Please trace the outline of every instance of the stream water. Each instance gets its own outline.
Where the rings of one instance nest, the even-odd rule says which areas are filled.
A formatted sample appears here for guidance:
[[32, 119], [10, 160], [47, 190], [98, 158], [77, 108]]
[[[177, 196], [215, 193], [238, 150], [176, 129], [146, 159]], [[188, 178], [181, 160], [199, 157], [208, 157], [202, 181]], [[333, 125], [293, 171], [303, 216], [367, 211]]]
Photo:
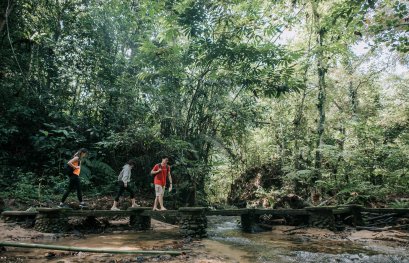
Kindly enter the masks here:
[[209, 249], [209, 253], [217, 253], [226, 255], [230, 255], [233, 262], [258, 262], [262, 263], [273, 262], [280, 263], [301, 262], [305, 263], [314, 262], [340, 262], [397, 263], [409, 263], [409, 253], [406, 247], [398, 246], [394, 246], [381, 242], [360, 243], [349, 241], [313, 241], [306, 237], [300, 237], [285, 235], [274, 235], [270, 232], [265, 232], [254, 234], [242, 233], [235, 222], [241, 218], [232, 218], [229, 220], [219, 217], [209, 218], [210, 225], [209, 230], [209, 238], [204, 241], [205, 247]]
[[[266, 232], [254, 234], [243, 233], [238, 226], [239, 217], [225, 217], [214, 216], [208, 217], [209, 223], [208, 231], [209, 237], [197, 243], [198, 245], [192, 248], [197, 256], [184, 259], [180, 262], [224, 262], [265, 263], [269, 262], [280, 263], [301, 262], [305, 263], [314, 262], [336, 262], [405, 263], [409, 263], [409, 254], [404, 246], [394, 246], [388, 243], [370, 242], [361, 243], [349, 241], [313, 241], [306, 237], [286, 235], [274, 235], [270, 232]], [[164, 250], [175, 250], [175, 244], [181, 240], [177, 229], [155, 230], [135, 233], [116, 233], [88, 235], [82, 238], [63, 238], [51, 241], [39, 241], [39, 243], [48, 243], [60, 245], [95, 248], [119, 249], [126, 250], [134, 249], [149, 250], [153, 249]], [[31, 250], [15, 248], [6, 253], [21, 256], [29, 261], [20, 262], [60, 262], [128, 262], [126, 261], [110, 261], [114, 258], [118, 259], [129, 258], [135, 260], [131, 262], [144, 262], [145, 258], [129, 255], [124, 256], [105, 254], [79, 253], [74, 254], [65, 252], [58, 257], [45, 260], [46, 250]], [[166, 262], [172, 258], [158, 257], [154, 261]]]

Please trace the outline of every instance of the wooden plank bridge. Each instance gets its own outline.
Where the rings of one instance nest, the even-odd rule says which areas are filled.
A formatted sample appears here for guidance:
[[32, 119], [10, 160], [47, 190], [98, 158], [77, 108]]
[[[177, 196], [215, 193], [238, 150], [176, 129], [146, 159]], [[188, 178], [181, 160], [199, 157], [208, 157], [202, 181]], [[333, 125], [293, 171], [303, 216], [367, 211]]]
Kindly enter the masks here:
[[4, 220], [35, 220], [34, 228], [39, 231], [46, 232], [63, 232], [67, 231], [69, 225], [67, 220], [71, 217], [85, 217], [90, 220], [94, 220], [99, 217], [111, 218], [112, 217], [129, 217], [129, 224], [135, 230], [147, 230], [151, 228], [151, 218], [166, 217], [177, 217], [179, 224], [179, 231], [184, 236], [189, 236], [202, 237], [206, 236], [207, 220], [207, 216], [240, 216], [242, 229], [247, 232], [253, 232], [254, 226], [258, 224], [261, 216], [265, 215], [274, 217], [295, 218], [302, 224], [314, 227], [326, 228], [335, 230], [335, 217], [350, 217], [354, 226], [360, 226], [365, 225], [363, 215], [368, 214], [374, 214], [383, 217], [388, 214], [409, 217], [409, 209], [377, 208], [367, 208], [357, 205], [347, 205], [349, 206], [325, 207], [309, 207], [302, 209], [232, 209], [214, 210], [204, 207], [182, 207], [177, 210], [154, 211], [149, 207], [128, 208], [128, 210], [110, 211], [112, 210], [76, 210], [64, 208], [37, 208], [36, 211], [6, 211], [1, 214]]

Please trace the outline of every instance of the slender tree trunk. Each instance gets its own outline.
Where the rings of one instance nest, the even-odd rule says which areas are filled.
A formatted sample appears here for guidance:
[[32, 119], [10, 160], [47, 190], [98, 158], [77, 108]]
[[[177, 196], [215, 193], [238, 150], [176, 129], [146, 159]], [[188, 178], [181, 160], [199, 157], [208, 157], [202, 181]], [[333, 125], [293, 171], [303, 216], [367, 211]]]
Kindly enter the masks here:
[[189, 122], [191, 119], [192, 115], [192, 111], [195, 105], [198, 94], [198, 92], [200, 89], [204, 80], [205, 75], [209, 72], [210, 72], [210, 64], [209, 66], [200, 76], [197, 81], [197, 83], [190, 102], [186, 116], [185, 122], [184, 123], [183, 132], [184, 138], [187, 138], [189, 133], [189, 128], [190, 124]]
[[325, 31], [320, 24], [320, 17], [317, 9], [319, 4], [314, 0], [310, 3], [312, 4], [313, 18], [316, 35], [317, 50], [316, 55], [317, 62], [318, 80], [318, 99], [317, 106], [319, 117], [318, 115], [317, 128], [316, 150], [315, 159], [315, 167], [316, 171], [312, 179], [313, 183], [321, 178], [322, 157], [322, 153], [321, 151], [323, 136], [325, 128], [325, 121], [326, 117], [325, 113], [326, 95], [326, 84], [325, 80], [326, 76], [326, 67], [324, 59], [324, 51], [323, 53]]
[[333, 170], [334, 178], [334, 180], [337, 180], [337, 176], [339, 169], [340, 164], [343, 163], [344, 160], [343, 155], [344, 150], [345, 140], [346, 133], [345, 128], [343, 124], [341, 124], [341, 126], [339, 129], [340, 133], [342, 134], [342, 138], [339, 140], [338, 141], [339, 149], [340, 153], [337, 159], [336, 165], [335, 166]]
[[[356, 118], [357, 117], [358, 99], [357, 94], [359, 85], [356, 87], [354, 87], [352, 79], [353, 73], [352, 63], [350, 62], [346, 65], [347, 69], [347, 70], [350, 80], [348, 84], [348, 88], [350, 101], [350, 107], [352, 114], [352, 118]], [[346, 183], [350, 183], [349, 175], [350, 169], [346, 169], [344, 179]], [[343, 153], [344, 149], [344, 146], [346, 134], [345, 129], [344, 127], [343, 131], [343, 135], [344, 137], [342, 141], [342, 146], [341, 150]], [[342, 156], [338, 157], [341, 158], [341, 157]]]
[[0, 33], [4, 30], [6, 23], [6, 21], [11, 13], [14, 7], [14, 2], [11, 0], [4, 0], [5, 2], [5, 6], [4, 10], [5, 11], [1, 10], [0, 23]]
[[348, 86], [349, 91], [349, 95], [351, 103], [352, 118], [353, 117], [354, 119], [357, 115], [358, 102], [357, 91], [357, 87], [356, 89], [353, 85], [353, 80], [349, 81], [349, 88]]

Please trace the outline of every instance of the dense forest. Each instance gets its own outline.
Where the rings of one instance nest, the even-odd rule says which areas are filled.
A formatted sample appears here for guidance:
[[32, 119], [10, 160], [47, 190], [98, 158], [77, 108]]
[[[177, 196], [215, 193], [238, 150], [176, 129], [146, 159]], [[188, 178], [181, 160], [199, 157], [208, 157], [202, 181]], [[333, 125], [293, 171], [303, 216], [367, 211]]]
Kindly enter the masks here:
[[[357, 203], [374, 206], [408, 207], [409, 193], [409, 5], [406, 1], [380, 0], [283, 0], [277, 1], [203, 0], [2, 0], [0, 7], [0, 197], [28, 202], [57, 202], [68, 184], [63, 171], [65, 164], [79, 148], [85, 147], [91, 152], [82, 164], [81, 177], [85, 198], [114, 195], [117, 175], [126, 161], [133, 158], [137, 164], [131, 174], [139, 196], [146, 195], [154, 198], [150, 171], [163, 154], [169, 155], [176, 192], [171, 193], [179, 205], [223, 205], [241, 198], [249, 205], [273, 206], [280, 196], [293, 193], [312, 203], [316, 197], [319, 203], [334, 204]], [[240, 193], [251, 191], [247, 197]]]

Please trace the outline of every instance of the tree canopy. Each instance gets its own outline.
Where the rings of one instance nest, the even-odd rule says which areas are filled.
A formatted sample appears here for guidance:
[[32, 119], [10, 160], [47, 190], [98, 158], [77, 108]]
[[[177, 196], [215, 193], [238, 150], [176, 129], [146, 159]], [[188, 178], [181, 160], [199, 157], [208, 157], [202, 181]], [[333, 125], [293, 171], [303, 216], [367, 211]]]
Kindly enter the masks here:
[[409, 122], [408, 73], [408, 4], [400, 1], [376, 0], [225, 1], [173, 0], [160, 1], [112, 0], [7, 0], [0, 3], [0, 128], [1, 188], [5, 194], [25, 199], [42, 199], [62, 193], [65, 182], [62, 167], [77, 149], [87, 147], [91, 153], [85, 162], [82, 174], [85, 189], [89, 195], [111, 195], [119, 168], [130, 158], [137, 162], [134, 179], [140, 192], [150, 192], [149, 171], [163, 153], [169, 155], [178, 186], [176, 195], [181, 204], [223, 202], [235, 180], [247, 169], [269, 163], [280, 170], [285, 184], [280, 188], [257, 186], [260, 194], [273, 200], [277, 193], [292, 192], [308, 197], [312, 192], [319, 192], [324, 196], [336, 196], [339, 202], [369, 202], [387, 196], [408, 195]]

